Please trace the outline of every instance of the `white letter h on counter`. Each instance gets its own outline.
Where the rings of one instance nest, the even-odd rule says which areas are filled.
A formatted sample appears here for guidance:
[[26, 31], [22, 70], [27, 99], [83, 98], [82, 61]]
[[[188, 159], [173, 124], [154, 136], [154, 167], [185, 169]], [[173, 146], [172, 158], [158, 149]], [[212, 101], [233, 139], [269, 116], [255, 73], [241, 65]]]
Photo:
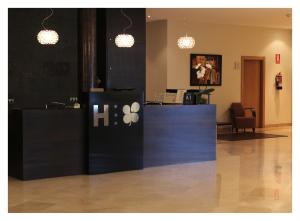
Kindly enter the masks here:
[[99, 120], [101, 117], [104, 121], [104, 126], [109, 126], [109, 105], [103, 105], [104, 109], [103, 113], [99, 113], [98, 110], [98, 105], [93, 105], [93, 125], [94, 127], [98, 127], [99, 125]]

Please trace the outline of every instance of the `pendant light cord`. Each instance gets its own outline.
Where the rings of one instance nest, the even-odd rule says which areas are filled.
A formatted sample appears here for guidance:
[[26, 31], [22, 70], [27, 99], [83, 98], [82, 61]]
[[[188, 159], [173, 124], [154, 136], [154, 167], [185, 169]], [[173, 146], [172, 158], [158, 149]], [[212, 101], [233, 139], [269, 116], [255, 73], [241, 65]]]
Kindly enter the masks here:
[[185, 16], [184, 19], [184, 29], [186, 33], [186, 38], [187, 36], [187, 20]]
[[53, 14], [54, 13], [52, 8], [50, 8], [51, 12], [49, 15], [42, 20], [41, 25], [46, 31], [48, 29], [44, 26], [44, 22], [50, 18]]
[[126, 17], [129, 22], [129, 25], [124, 28], [123, 31], [125, 33], [127, 29], [131, 28], [133, 23], [131, 18], [126, 14], [124, 12], [122, 8], [121, 10], [121, 14], [125, 17]]

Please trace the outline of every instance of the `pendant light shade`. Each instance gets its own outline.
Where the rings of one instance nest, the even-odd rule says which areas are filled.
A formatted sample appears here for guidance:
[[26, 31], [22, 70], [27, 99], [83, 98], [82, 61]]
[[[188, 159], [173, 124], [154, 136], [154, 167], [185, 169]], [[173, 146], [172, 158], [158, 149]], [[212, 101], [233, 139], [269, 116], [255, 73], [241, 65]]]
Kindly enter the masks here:
[[[179, 38], [178, 37], [177, 44], [180, 49], [190, 49], [194, 47], [195, 43], [195, 39], [193, 37], [189, 36], [186, 33], [186, 35]], [[187, 32], [187, 21], [185, 17], [184, 20], [184, 28]]]
[[51, 10], [51, 14], [46, 17], [42, 20], [41, 26], [43, 27], [43, 31], [42, 29], [37, 35], [37, 39], [40, 44], [45, 45], [52, 45], [56, 44], [59, 40], [59, 36], [57, 32], [54, 30], [48, 29], [44, 26], [44, 22], [48, 19], [53, 15], [53, 11], [54, 10], [50, 9]]
[[190, 49], [194, 47], [195, 43], [195, 42], [194, 38], [186, 35], [187, 36], [181, 37], [177, 40], [177, 44], [180, 49]]
[[127, 34], [125, 33], [127, 29], [129, 29], [132, 25], [132, 20], [129, 16], [124, 13], [123, 9], [121, 9], [121, 14], [128, 19], [129, 23], [129, 25], [123, 29], [123, 33], [122, 34], [118, 34], [115, 39], [115, 43], [117, 47], [124, 48], [129, 48], [133, 46], [135, 41], [133, 36], [131, 34]]
[[118, 47], [123, 47], [128, 48], [133, 46], [134, 44], [134, 37], [132, 35], [128, 34], [120, 34], [118, 35], [117, 35], [115, 39], [115, 43], [117, 46]]
[[38, 33], [37, 38], [38, 42], [43, 45], [52, 45], [57, 43], [59, 39], [59, 36], [57, 32], [53, 30], [49, 30], [45, 29], [47, 30], [42, 30]]

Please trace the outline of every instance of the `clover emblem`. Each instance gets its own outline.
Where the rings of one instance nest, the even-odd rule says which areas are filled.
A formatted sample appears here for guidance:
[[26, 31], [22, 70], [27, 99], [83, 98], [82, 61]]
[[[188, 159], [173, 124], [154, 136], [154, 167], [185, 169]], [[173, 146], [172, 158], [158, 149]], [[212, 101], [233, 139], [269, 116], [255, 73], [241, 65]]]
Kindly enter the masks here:
[[122, 110], [123, 110], [124, 115], [123, 117], [123, 121], [125, 124], [129, 124], [130, 127], [131, 125], [131, 123], [137, 123], [139, 119], [138, 111], [140, 110], [140, 106], [138, 102], [133, 102], [130, 107], [129, 105], [124, 105]]

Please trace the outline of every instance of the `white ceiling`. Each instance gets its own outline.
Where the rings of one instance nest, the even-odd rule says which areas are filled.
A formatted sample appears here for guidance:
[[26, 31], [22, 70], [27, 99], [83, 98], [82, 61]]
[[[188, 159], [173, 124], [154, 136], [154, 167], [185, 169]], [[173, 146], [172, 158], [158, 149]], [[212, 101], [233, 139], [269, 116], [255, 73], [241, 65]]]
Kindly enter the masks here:
[[[151, 21], [164, 19], [190, 22], [194, 22], [216, 24], [223, 24], [236, 25], [249, 26], [266, 27], [275, 28], [292, 29], [292, 9], [288, 8], [221, 8], [191, 8], [193, 9], [185, 8], [148, 8], [146, 11], [146, 17], [147, 21]], [[286, 15], [290, 15], [289, 17]]]

